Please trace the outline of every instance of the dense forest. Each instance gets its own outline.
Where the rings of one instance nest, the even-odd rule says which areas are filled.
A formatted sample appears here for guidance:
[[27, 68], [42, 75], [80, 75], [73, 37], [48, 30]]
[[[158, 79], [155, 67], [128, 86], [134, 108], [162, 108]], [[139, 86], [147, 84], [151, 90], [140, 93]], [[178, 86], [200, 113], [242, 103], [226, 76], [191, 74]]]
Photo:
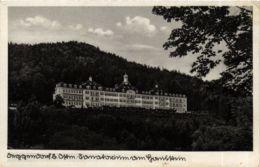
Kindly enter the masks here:
[[[70, 41], [72, 42], [44, 43], [31, 45], [27, 44], [17, 44], [9, 43], [8, 80], [8, 95], [9, 105], [17, 103], [17, 110], [9, 110], [8, 117], [8, 142], [9, 148], [16, 148], [31, 149], [35, 148], [48, 149], [104, 149], [153, 150], [252, 150], [252, 96], [244, 96], [222, 87], [222, 80], [217, 80], [209, 82], [174, 71], [152, 67], [128, 61], [112, 53], [107, 53], [94, 46], [82, 42]], [[69, 83], [83, 83], [91, 75], [95, 81], [106, 87], [111, 87], [122, 82], [123, 73], [128, 73], [130, 82], [139, 90], [151, 90], [156, 82], [159, 84], [160, 88], [168, 92], [186, 94], [188, 101], [188, 110], [192, 112], [191, 114], [168, 113], [164, 111], [150, 111], [125, 108], [79, 109], [65, 108], [52, 102], [52, 96], [56, 83], [61, 81]]]

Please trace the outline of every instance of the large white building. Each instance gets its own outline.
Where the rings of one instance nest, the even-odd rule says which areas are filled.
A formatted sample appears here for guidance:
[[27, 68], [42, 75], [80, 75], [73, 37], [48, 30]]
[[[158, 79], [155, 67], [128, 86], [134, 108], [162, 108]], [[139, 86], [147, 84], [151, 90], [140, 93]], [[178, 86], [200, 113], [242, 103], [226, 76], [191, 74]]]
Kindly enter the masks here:
[[79, 85], [73, 84], [68, 84], [61, 82], [57, 84], [56, 83], [55, 92], [53, 96], [54, 101], [59, 94], [64, 100], [64, 106], [73, 106], [77, 108], [99, 107], [103, 106], [118, 107], [134, 107], [150, 109], [176, 110], [177, 113], [183, 113], [187, 112], [187, 99], [185, 95], [175, 94], [166, 93], [159, 89], [157, 84], [154, 89], [150, 91], [143, 91], [141, 92], [132, 86], [128, 80], [128, 76], [125, 74], [123, 77], [123, 81], [120, 85], [113, 88], [105, 88], [93, 81], [91, 76], [88, 81], [84, 83]]

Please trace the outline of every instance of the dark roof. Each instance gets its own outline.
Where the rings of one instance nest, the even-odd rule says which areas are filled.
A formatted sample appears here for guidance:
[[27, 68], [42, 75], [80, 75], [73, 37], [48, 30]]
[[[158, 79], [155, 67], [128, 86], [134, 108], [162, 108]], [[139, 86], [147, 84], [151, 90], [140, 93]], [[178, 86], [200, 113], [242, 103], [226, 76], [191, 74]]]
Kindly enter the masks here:
[[89, 77], [89, 80], [81, 84], [83, 88], [89, 86], [91, 90], [92, 89], [94, 89], [92, 88], [97, 89], [99, 87], [101, 87], [101, 85], [97, 83], [92, 80], [92, 77]]
[[115, 87], [116, 91], [119, 91], [124, 92], [128, 90], [132, 90], [136, 91], [137, 89], [133, 86], [132, 86], [130, 82], [126, 83], [122, 82], [118, 87]]
[[[131, 84], [128, 80], [125, 82], [123, 82], [118, 86], [116, 83], [115, 88], [104, 88], [99, 84], [93, 81], [91, 76], [88, 81], [84, 82], [83, 83], [79, 85], [73, 84], [67, 84], [63, 82], [60, 82], [56, 85], [59, 86], [66, 86], [71, 87], [80, 88], [97, 89], [105, 90], [109, 91], [124, 92], [129, 91], [127, 90], [132, 90], [138, 93], [138, 92], [138, 90], [133, 86]], [[140, 91], [139, 93], [142, 94], [158, 95], [161, 96], [174, 96], [185, 97], [185, 95], [178, 94], [174, 94], [170, 93], [164, 91], [158, 87], [158, 84], [156, 84], [154, 88], [149, 91]]]
[[165, 95], [165, 93], [168, 93], [163, 90], [159, 88], [158, 84], [155, 84], [154, 88], [149, 91], [151, 93], [149, 94], [156, 95]]
[[87, 81], [81, 84], [83, 88], [89, 86], [91, 88], [97, 88], [101, 86], [101, 85], [93, 81]]

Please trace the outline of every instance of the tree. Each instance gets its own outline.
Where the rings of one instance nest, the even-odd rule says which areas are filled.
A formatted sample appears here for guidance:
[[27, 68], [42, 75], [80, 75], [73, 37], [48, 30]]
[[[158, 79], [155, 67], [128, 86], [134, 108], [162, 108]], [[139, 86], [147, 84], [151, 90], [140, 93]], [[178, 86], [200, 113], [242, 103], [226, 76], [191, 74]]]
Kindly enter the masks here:
[[192, 136], [193, 139], [192, 148], [195, 151], [199, 150], [202, 151], [217, 151], [230, 150], [234, 151], [236, 150], [245, 151], [252, 150], [252, 136], [249, 131], [246, 130], [240, 127], [230, 126], [204, 126], [206, 127], [201, 127], [194, 132]]
[[63, 106], [64, 100], [60, 95], [56, 95], [55, 97], [54, 104], [58, 107], [62, 107]]
[[198, 77], [204, 77], [216, 66], [222, 61], [228, 67], [225, 71], [221, 73], [222, 77], [221, 80], [224, 86], [233, 90], [238, 91], [242, 94], [252, 94], [252, 10], [250, 9], [239, 7], [163, 7], [159, 7], [154, 7], [152, 11], [154, 14], [162, 16], [168, 22], [174, 21], [182, 23], [181, 28], [173, 29], [167, 41], [163, 45], [164, 49], [174, 48], [174, 50], [170, 52], [170, 57], [180, 57], [194, 54], [199, 55], [194, 63], [193, 61], [191, 72], [195, 72]]
[[40, 143], [41, 142], [43, 138], [42, 136], [45, 129], [44, 124], [41, 113], [42, 107], [41, 109], [41, 104], [37, 101], [35, 96], [32, 96], [24, 106], [21, 101], [19, 105], [18, 106], [16, 115], [15, 126], [16, 124], [15, 131], [13, 132], [9, 131], [9, 133], [15, 134], [15, 139], [13, 140], [18, 140], [19, 143], [22, 148], [35, 145], [36, 143]]

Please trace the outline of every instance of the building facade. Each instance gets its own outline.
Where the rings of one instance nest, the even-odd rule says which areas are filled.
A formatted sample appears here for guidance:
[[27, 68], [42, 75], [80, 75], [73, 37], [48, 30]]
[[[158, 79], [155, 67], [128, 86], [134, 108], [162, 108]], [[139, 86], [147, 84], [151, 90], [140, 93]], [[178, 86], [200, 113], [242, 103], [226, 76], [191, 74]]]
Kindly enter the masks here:
[[53, 95], [53, 100], [55, 100], [58, 95], [62, 97], [64, 101], [63, 105], [67, 107], [72, 106], [76, 108], [101, 107], [103, 106], [118, 107], [133, 107], [151, 109], [176, 110], [177, 113], [183, 113], [187, 112], [187, 98], [185, 95], [166, 93], [159, 89], [157, 84], [155, 88], [149, 91], [145, 91], [139, 92], [136, 88], [132, 86], [128, 80], [128, 76], [125, 74], [123, 77], [123, 82], [119, 86], [115, 86], [115, 88], [105, 88], [100, 85], [92, 80], [90, 76], [88, 81], [84, 83], [79, 85], [73, 84], [68, 84], [61, 82], [56, 84], [55, 91]]

